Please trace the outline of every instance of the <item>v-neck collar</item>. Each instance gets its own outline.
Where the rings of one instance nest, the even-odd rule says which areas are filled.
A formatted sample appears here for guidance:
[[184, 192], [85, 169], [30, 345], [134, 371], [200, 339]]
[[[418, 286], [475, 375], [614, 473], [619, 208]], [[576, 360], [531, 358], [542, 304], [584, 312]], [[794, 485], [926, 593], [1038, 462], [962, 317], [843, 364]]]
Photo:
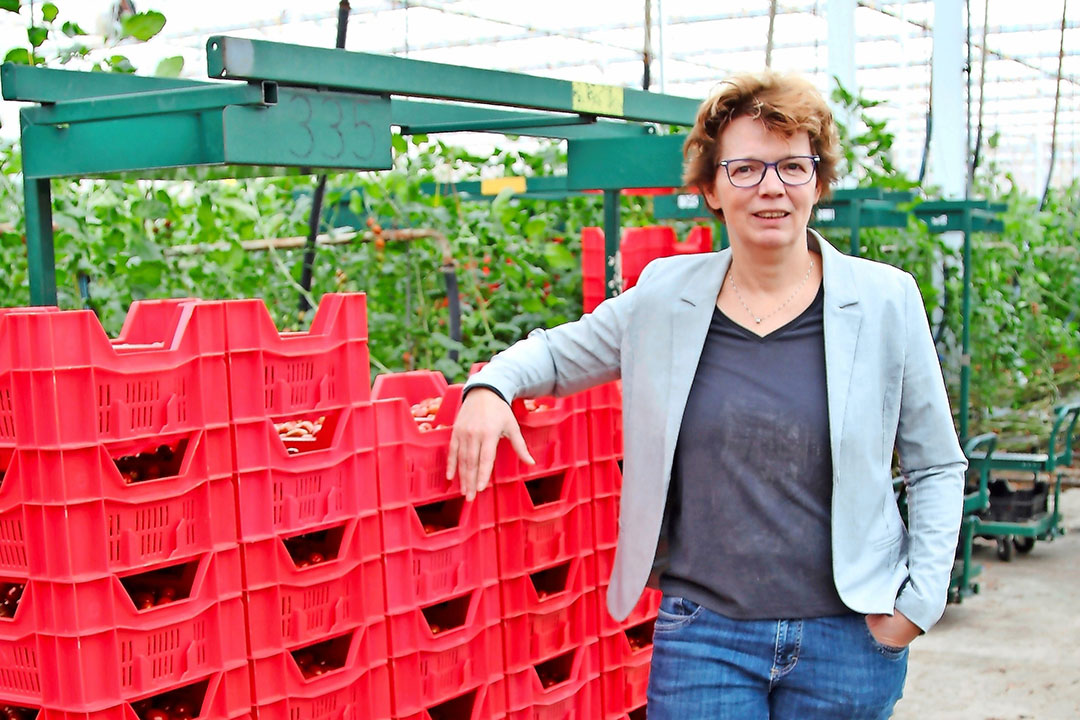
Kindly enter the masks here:
[[732, 327], [749, 338], [761, 342], [766, 342], [775, 338], [780, 335], [785, 333], [799, 322], [810, 312], [820, 306], [823, 311], [824, 297], [824, 283], [821, 282], [812, 302], [796, 316], [787, 322], [764, 335], [759, 335], [752, 330], [733, 319], [722, 310], [719, 305], [715, 305], [715, 312], [727, 323]]

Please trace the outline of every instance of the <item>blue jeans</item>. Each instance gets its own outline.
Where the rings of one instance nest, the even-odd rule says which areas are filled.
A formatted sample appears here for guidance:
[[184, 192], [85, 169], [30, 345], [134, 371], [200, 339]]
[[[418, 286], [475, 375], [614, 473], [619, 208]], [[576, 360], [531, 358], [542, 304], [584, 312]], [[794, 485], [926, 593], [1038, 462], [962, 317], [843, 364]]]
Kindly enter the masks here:
[[648, 691], [648, 720], [887, 720], [901, 696], [906, 675], [908, 650], [892, 648], [879, 644], [870, 633], [863, 615], [856, 614], [797, 620], [736, 620], [714, 613], [687, 599], [664, 595], [654, 630], [654, 647]]

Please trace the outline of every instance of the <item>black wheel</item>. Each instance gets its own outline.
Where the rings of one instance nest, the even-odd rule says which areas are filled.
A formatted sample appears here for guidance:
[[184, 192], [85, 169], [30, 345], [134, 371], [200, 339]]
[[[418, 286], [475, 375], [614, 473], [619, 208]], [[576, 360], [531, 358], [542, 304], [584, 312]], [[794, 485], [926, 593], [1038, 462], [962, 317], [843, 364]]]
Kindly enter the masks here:
[[996, 545], [997, 555], [1002, 561], [1007, 562], [1011, 561], [1013, 554], [1013, 545], [1009, 537], [1000, 537], [996, 539]]
[[1012, 539], [1012, 544], [1015, 549], [1022, 554], [1030, 553], [1034, 548], [1036, 541], [1034, 537], [1024, 537], [1014, 536]]

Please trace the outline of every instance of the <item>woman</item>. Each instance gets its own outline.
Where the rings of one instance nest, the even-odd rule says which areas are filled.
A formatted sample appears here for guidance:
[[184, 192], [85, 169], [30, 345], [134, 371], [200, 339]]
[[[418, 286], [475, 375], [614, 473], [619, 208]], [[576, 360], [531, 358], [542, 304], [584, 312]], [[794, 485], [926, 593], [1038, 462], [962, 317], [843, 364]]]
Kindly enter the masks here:
[[[515, 397], [573, 393], [621, 376], [624, 390], [625, 456], [619, 542], [608, 597], [609, 610], [616, 619], [628, 615], [646, 584], [664, 526], [670, 552], [659, 579], [663, 595], [655, 630], [648, 710], [650, 718], [886, 719], [902, 693], [909, 643], [937, 622], [944, 610], [960, 521], [965, 460], [958, 446], [936, 353], [917, 286], [911, 276], [893, 267], [843, 255], [807, 227], [813, 206], [830, 188], [839, 151], [834, 121], [825, 102], [809, 83], [796, 77], [766, 74], [733, 77], [702, 105], [684, 148], [687, 186], [699, 188], [727, 229], [731, 250], [657, 260], [647, 267], [636, 286], [574, 323], [530, 333], [471, 379], [451, 440], [448, 477], [457, 475], [468, 499], [487, 486], [497, 443], [504, 436], [527, 463], [531, 460], [507, 402]], [[904, 528], [893, 498], [890, 468], [894, 447], [899, 453], [909, 492], [908, 526]]]

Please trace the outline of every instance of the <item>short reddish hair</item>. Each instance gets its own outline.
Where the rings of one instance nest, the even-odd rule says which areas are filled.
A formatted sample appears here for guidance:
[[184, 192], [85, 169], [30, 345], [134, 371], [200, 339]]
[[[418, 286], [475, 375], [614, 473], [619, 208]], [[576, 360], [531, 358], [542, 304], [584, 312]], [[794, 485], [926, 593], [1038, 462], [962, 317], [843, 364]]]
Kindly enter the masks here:
[[[800, 76], [767, 71], [762, 73], [736, 75], [724, 81], [714, 93], [700, 105], [695, 123], [683, 146], [685, 162], [683, 181], [685, 186], [703, 191], [714, 183], [716, 173], [720, 135], [732, 121], [741, 117], [760, 119], [768, 130], [790, 137], [804, 130], [808, 135], [813, 153], [820, 157], [817, 167], [817, 184], [823, 198], [828, 197], [832, 184], [835, 180], [840, 153], [838, 133], [832, 112], [825, 100], [813, 85]], [[723, 220], [722, 210], [710, 208], [714, 215]]]

